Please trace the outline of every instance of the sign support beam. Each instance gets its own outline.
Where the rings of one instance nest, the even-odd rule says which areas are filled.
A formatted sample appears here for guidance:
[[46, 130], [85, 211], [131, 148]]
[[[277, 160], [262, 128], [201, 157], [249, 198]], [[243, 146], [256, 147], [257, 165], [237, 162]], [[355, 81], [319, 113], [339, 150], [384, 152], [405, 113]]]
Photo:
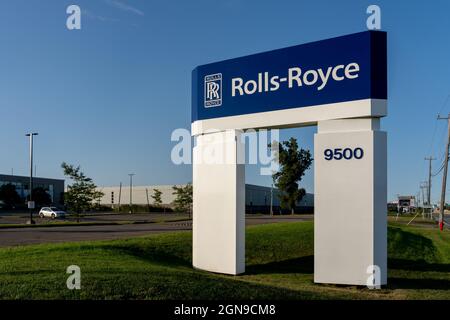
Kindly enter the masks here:
[[346, 119], [318, 122], [318, 132], [314, 138], [314, 179], [315, 183], [314, 198], [315, 207], [314, 216], [314, 282], [319, 283], [326, 283], [360, 285], [368, 285], [368, 279], [379, 285], [386, 284], [387, 278], [387, 212], [386, 208], [387, 198], [387, 133], [380, 130], [380, 119], [370, 118], [368, 119]]
[[193, 151], [193, 267], [200, 269], [220, 273], [236, 275], [245, 272], [245, 170], [244, 145], [241, 140], [241, 130], [229, 130], [197, 136], [197, 143]]

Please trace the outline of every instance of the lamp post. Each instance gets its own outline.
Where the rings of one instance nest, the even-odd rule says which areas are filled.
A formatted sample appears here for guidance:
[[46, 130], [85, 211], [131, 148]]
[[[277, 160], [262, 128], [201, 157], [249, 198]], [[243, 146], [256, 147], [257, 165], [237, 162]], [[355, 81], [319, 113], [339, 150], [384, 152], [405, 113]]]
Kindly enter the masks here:
[[33, 137], [38, 135], [38, 133], [29, 133], [25, 135], [30, 138], [29, 139], [29, 149], [30, 169], [29, 190], [29, 198], [28, 205], [30, 216], [30, 220], [27, 222], [30, 224], [35, 224], [33, 217], [34, 202], [32, 201], [33, 181]]
[[129, 212], [131, 215], [132, 211], [132, 180], [134, 175], [136, 174], [132, 173], [131, 173], [127, 175], [131, 176], [130, 177], [130, 205]]
[[273, 216], [273, 183], [271, 184], [270, 195], [270, 215]]

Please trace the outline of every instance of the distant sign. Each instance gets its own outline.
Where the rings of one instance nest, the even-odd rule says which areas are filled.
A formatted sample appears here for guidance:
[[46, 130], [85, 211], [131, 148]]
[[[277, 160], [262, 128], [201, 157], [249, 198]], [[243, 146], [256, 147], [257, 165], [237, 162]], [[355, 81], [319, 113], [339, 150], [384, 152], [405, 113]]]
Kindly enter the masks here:
[[367, 31], [349, 35], [266, 52], [200, 66], [194, 69], [192, 75], [192, 122], [209, 119], [302, 107], [366, 99], [387, 99], [387, 62], [386, 33], [379, 31]]
[[28, 201], [28, 209], [35, 209], [35, 202], [33, 201]]

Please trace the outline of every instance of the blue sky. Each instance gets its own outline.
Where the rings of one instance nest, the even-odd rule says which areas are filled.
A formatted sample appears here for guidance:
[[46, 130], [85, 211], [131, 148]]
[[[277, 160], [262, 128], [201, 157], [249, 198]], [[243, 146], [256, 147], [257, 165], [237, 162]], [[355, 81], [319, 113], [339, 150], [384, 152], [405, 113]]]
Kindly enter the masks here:
[[[388, 198], [392, 199], [398, 194], [416, 194], [427, 173], [427, 165], [423, 158], [431, 154], [439, 159], [433, 163], [436, 169], [442, 164], [446, 122], [435, 120], [437, 113], [447, 114], [450, 110], [450, 100], [445, 103], [450, 91], [449, 1], [320, 1], [194, 0], [190, 1], [86, 0], [47, 0], [43, 1], [3, 0], [0, 4], [0, 37], [2, 44], [0, 55], [0, 173], [28, 174], [28, 142], [24, 134], [29, 131], [39, 131], [35, 146], [35, 157], [38, 176], [62, 178], [61, 161], [78, 164], [100, 185], [116, 185], [120, 182], [128, 183], [127, 173], [135, 172], [135, 184], [171, 184], [191, 181], [191, 166], [175, 166], [170, 160], [170, 152], [174, 144], [169, 138], [173, 129], [190, 127], [190, 85], [191, 69], [201, 64], [366, 30], [366, 7], [377, 3], [382, 9], [382, 30], [388, 31], [389, 93], [389, 114], [382, 122], [382, 128], [388, 132]], [[66, 7], [75, 3], [82, 8], [82, 31], [66, 30]], [[281, 131], [281, 138], [298, 137], [302, 146], [311, 149], [315, 127]], [[246, 180], [250, 183], [270, 184], [271, 178], [258, 175], [258, 166], [247, 166]], [[442, 177], [438, 174], [433, 181], [433, 199], [437, 201]], [[313, 191], [312, 169], [302, 182], [308, 191]]]

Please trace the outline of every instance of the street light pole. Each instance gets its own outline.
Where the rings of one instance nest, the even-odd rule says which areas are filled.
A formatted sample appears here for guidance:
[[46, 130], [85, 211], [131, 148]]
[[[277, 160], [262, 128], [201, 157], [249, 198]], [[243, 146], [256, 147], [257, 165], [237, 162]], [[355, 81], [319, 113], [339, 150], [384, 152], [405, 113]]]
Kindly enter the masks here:
[[30, 169], [29, 190], [29, 200], [28, 205], [30, 216], [29, 224], [35, 224], [35, 223], [32, 216], [33, 214], [34, 204], [32, 200], [33, 182], [33, 137], [38, 135], [38, 133], [29, 133], [25, 135], [30, 138], [29, 139], [29, 149]]
[[273, 183], [271, 184], [270, 197], [270, 215], [273, 216]]
[[132, 180], [134, 175], [136, 174], [132, 173], [131, 173], [127, 175], [131, 176], [130, 177], [130, 202], [129, 206], [130, 204], [129, 212], [131, 215], [132, 211]]

